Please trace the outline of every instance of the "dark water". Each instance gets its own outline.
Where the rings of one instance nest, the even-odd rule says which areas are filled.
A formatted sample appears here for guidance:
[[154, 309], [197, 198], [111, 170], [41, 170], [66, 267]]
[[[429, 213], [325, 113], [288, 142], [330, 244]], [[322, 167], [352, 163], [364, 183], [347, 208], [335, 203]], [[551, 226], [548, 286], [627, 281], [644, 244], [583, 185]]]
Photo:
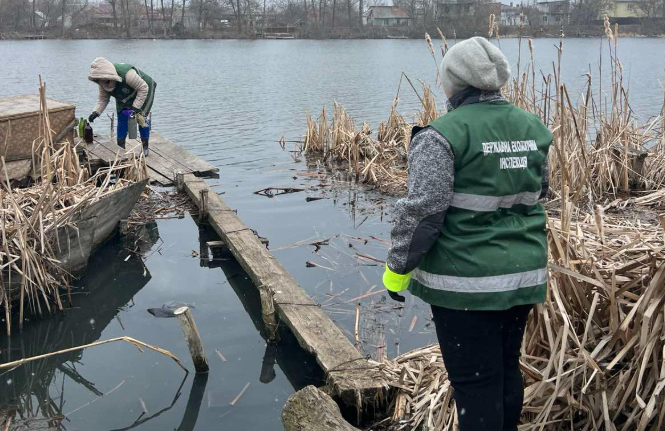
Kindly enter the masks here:
[[[280, 138], [301, 139], [308, 110], [317, 117], [322, 105], [337, 101], [345, 105], [358, 124], [365, 120], [374, 128], [388, 116], [402, 70], [413, 80], [434, 81], [435, 66], [424, 41], [113, 41], [0, 41], [0, 64], [6, 65], [0, 84], [0, 97], [37, 91], [39, 73], [46, 82], [48, 96], [77, 104], [79, 116], [88, 115], [96, 99], [96, 87], [85, 78], [90, 61], [97, 56], [132, 63], [149, 73], [159, 84], [153, 115], [155, 130], [220, 167], [220, 179], [211, 182], [246, 223], [268, 239], [276, 257], [352, 339], [357, 297], [380, 290], [381, 266], [353, 257], [356, 252], [384, 259], [388, 247], [370, 236], [389, 240], [389, 200], [358, 189], [315, 187], [305, 192], [269, 198], [252, 193], [268, 186], [315, 186], [328, 181], [309, 174], [304, 162], [297, 163], [276, 144]], [[16, 408], [25, 416], [45, 417], [65, 413], [67, 430], [138, 429], [142, 430], [281, 429], [279, 414], [287, 397], [304, 384], [320, 382], [316, 367], [287, 334], [277, 350], [265, 348], [254, 289], [235, 262], [223, 261], [204, 268], [195, 253], [211, 233], [199, 230], [193, 219], [162, 220], [144, 236], [145, 266], [127, 251], [122, 241], [116, 240], [97, 254], [80, 284], [85, 290], [75, 296], [75, 309], [31, 325], [10, 340], [0, 337], [1, 361], [125, 335], [168, 349], [192, 366], [176, 320], [154, 318], [145, 310], [172, 300], [191, 303], [212, 368], [207, 380], [188, 378], [171, 360], [149, 351], [141, 353], [129, 344], [113, 344], [34, 363], [1, 376], [0, 411]], [[427, 308], [419, 301], [407, 300], [406, 309], [397, 311], [381, 292], [361, 300], [361, 350], [376, 355], [376, 346], [385, 342], [389, 356], [434, 341]], [[643, 119], [659, 113], [662, 103], [661, 85], [665, 63], [665, 39], [621, 39], [619, 51], [630, 87], [633, 110]], [[565, 40], [562, 71], [573, 96], [582, 89], [588, 69], [597, 74], [599, 40]], [[556, 58], [555, 40], [534, 40], [536, 65], [549, 71]], [[416, 111], [418, 99], [404, 83], [400, 97], [402, 112]], [[329, 239], [331, 243], [316, 252], [314, 247], [281, 248], [306, 239]], [[501, 45], [515, 67], [517, 59], [516, 40], [502, 40]], [[249, 381], [250, 386], [234, 408], [228, 405]], [[94, 123], [98, 132], [106, 133], [110, 123], [105, 119]], [[228, 361], [222, 362], [214, 351], [218, 348]], [[307, 268], [307, 260], [326, 267]], [[307, 202], [306, 196], [326, 199]]]

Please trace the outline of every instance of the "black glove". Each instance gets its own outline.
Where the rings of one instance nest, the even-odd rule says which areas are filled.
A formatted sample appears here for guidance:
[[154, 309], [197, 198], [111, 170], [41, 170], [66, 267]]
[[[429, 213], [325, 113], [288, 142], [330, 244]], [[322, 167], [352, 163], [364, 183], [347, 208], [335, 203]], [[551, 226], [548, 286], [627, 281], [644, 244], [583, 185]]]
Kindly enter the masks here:
[[101, 115], [98, 112], [94, 111], [93, 111], [88, 118], [88, 120], [90, 123], [95, 122], [93, 121]]
[[403, 303], [405, 302], [405, 297], [398, 294], [389, 290], [387, 290], [390, 297], [395, 301]]

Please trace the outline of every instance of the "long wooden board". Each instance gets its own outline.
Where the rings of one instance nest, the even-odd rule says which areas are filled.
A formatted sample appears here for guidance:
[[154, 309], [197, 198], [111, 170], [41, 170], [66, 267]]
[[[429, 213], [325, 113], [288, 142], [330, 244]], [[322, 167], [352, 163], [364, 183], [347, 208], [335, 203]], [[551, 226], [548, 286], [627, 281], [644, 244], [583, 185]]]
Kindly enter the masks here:
[[228, 246], [233, 255], [250, 277], [256, 286], [263, 286], [274, 289], [275, 308], [279, 317], [293, 332], [302, 348], [315, 355], [317, 361], [327, 375], [329, 384], [333, 389], [347, 404], [362, 407], [362, 398], [368, 399], [384, 391], [385, 386], [378, 374], [372, 372], [373, 367], [351, 343], [348, 339], [259, 240], [256, 236], [202, 179], [189, 175], [185, 175], [184, 187], [190, 197], [200, 209], [201, 203], [201, 191], [208, 190], [208, 222]]
[[[174, 184], [174, 173], [178, 172], [203, 177], [216, 177], [219, 169], [177, 145], [155, 132], [151, 132], [149, 157], [146, 158], [151, 183], [155, 183], [164, 186], [170, 186]], [[99, 162], [105, 164], [112, 163], [115, 159], [121, 160], [125, 158], [127, 151], [133, 150], [137, 155], [141, 148], [141, 140], [127, 140], [125, 151], [117, 146], [115, 139], [111, 140], [108, 136], [98, 135], [93, 144], [88, 146], [87, 150], [91, 163]]]

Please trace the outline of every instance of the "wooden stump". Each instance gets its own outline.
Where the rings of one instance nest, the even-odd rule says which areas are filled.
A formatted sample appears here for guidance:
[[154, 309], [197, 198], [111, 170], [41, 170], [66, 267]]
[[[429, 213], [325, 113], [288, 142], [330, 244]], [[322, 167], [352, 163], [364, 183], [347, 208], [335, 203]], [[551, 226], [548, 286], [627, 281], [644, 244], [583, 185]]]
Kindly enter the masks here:
[[339, 407], [330, 396], [313, 386], [307, 386], [290, 397], [284, 407], [281, 417], [285, 431], [299, 431], [303, 430], [312, 431], [358, 431], [360, 430], [350, 425], [342, 416]]
[[205, 189], [200, 191], [200, 202], [199, 211], [200, 209], [199, 218], [202, 220], [206, 220], [208, 217], [209, 212], [208, 203], [208, 191], [209, 190]]
[[196, 373], [206, 373], [210, 370], [197, 327], [193, 318], [191, 311], [188, 307], [181, 307], [173, 312], [177, 316], [191, 354], [193, 362], [195, 367]]
[[184, 191], [184, 174], [179, 171], [174, 173], [174, 174], [176, 189], [179, 193], [180, 192]]
[[262, 316], [265, 326], [268, 338], [268, 340], [272, 342], [278, 340], [278, 328], [277, 319], [275, 311], [274, 295], [274, 291], [270, 288], [266, 286], [259, 286], [260, 299], [262, 310]]

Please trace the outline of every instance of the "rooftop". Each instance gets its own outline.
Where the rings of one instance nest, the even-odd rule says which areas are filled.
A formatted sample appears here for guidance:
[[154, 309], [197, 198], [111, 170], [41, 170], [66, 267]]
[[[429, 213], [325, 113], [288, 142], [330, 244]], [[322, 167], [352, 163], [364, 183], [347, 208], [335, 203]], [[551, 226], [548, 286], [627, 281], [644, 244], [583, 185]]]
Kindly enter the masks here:
[[371, 6], [368, 15], [375, 19], [388, 19], [393, 18], [406, 19], [410, 18], [408, 11], [397, 7], [391, 6]]

